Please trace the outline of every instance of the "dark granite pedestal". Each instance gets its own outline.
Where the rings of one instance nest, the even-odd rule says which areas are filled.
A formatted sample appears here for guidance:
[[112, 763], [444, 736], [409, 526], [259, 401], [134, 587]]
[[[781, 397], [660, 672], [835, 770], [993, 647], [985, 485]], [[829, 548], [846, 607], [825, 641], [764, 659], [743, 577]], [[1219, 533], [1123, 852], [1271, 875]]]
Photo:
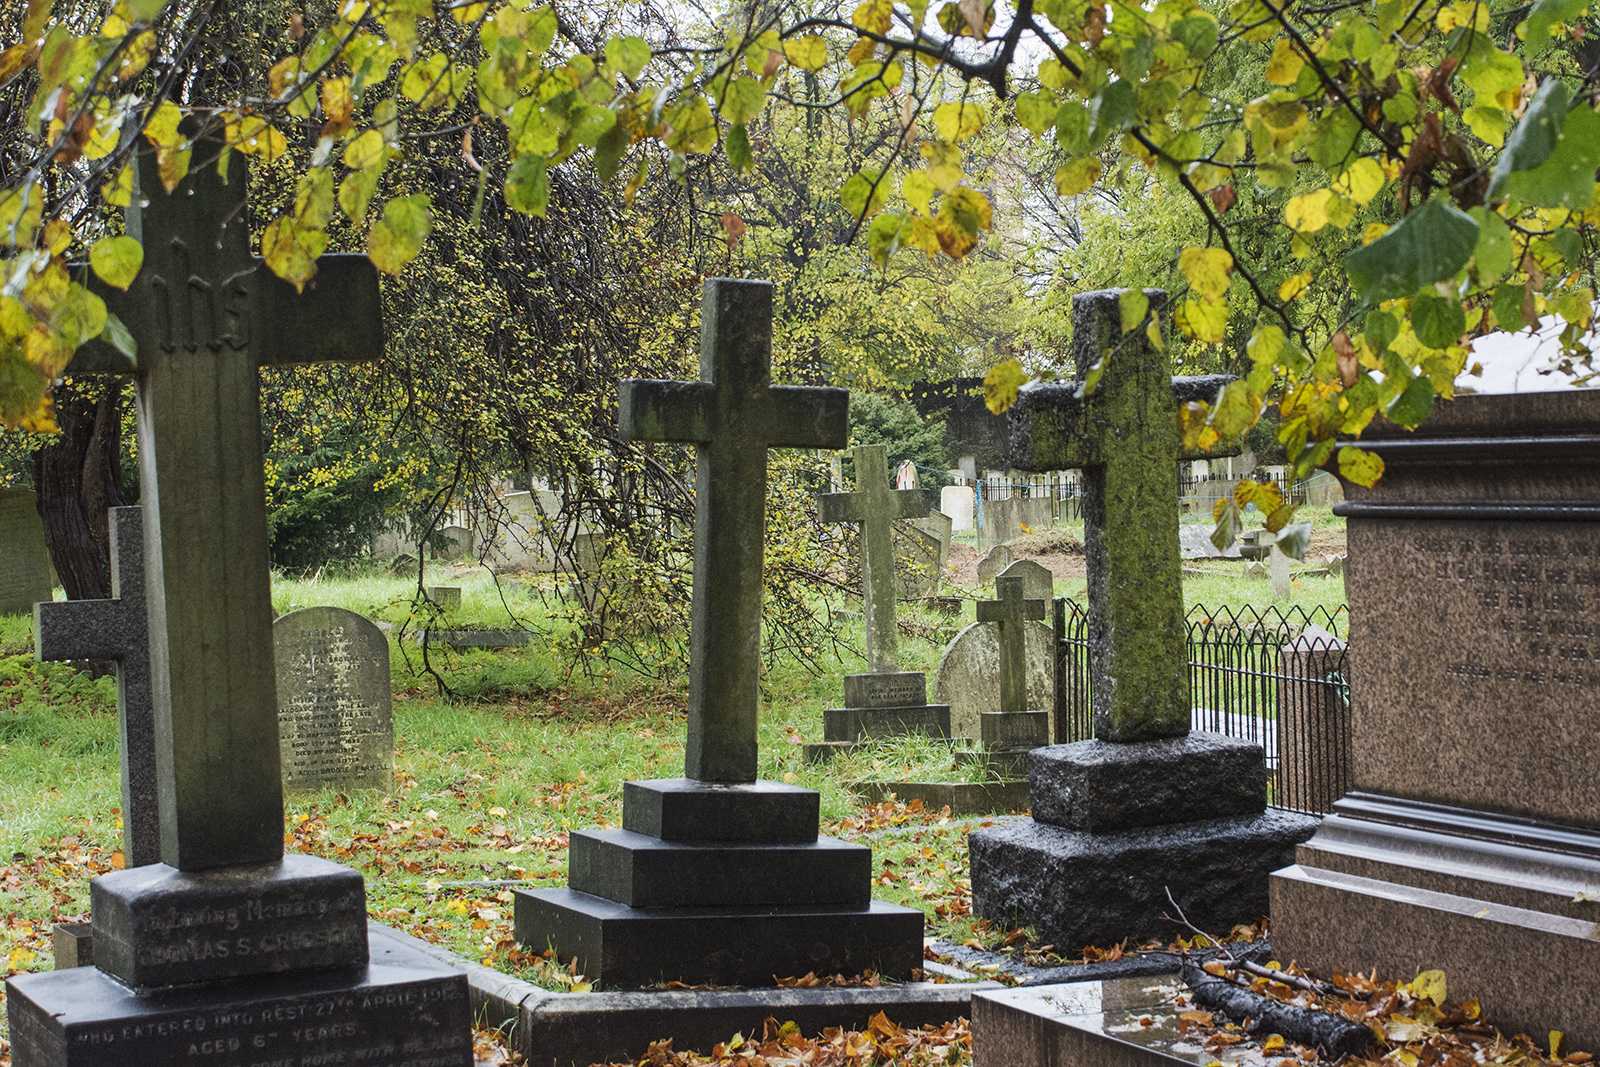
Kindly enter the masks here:
[[233, 1067], [271, 1063], [335, 1062], [471, 1067], [467, 977], [427, 956], [387, 944], [374, 956], [368, 949], [364, 886], [358, 873], [314, 857], [290, 856], [280, 862], [189, 873], [159, 863], [109, 874], [91, 882], [95, 966], [13, 977], [6, 986], [15, 1067], [154, 1067], [195, 1060]]
[[584, 974], [609, 988], [645, 986], [664, 981], [756, 985], [807, 972], [856, 974], [871, 968], [889, 978], [906, 979], [921, 961], [923, 917], [919, 911], [871, 900], [871, 849], [817, 835], [819, 798], [814, 791], [772, 782], [726, 785], [670, 779], [625, 783], [623, 829], [582, 831], [571, 834], [568, 888], [516, 892], [515, 937], [538, 952], [553, 947], [562, 963], [576, 957]]
[[1268, 912], [1267, 879], [1317, 827], [1315, 818], [1266, 809], [1266, 771], [1261, 748], [1219, 734], [1195, 733], [1180, 738], [1121, 744], [1093, 741], [1037, 749], [1028, 757], [1033, 818], [975, 830], [969, 837], [975, 914], [1011, 926], [1032, 925], [1039, 937], [1069, 954], [1085, 946], [1173, 936], [1182, 930], [1162, 916], [1171, 913], [1168, 891], [1196, 926], [1221, 933]]

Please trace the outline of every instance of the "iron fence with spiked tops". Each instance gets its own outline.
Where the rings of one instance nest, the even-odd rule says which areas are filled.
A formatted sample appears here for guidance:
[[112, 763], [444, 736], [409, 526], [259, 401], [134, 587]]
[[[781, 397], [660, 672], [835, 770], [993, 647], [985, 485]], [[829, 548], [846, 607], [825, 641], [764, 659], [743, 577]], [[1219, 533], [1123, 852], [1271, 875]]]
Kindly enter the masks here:
[[[1250, 740], [1263, 747], [1269, 774], [1269, 802], [1275, 808], [1313, 814], [1325, 814], [1348, 787], [1350, 755], [1350, 712], [1348, 612], [1342, 604], [1331, 611], [1323, 607], [1211, 608], [1196, 606], [1188, 610], [1188, 665], [1192, 708], [1191, 728]], [[1067, 598], [1054, 599], [1054, 627], [1056, 639], [1054, 737], [1057, 744], [1093, 738], [1087, 607]]]

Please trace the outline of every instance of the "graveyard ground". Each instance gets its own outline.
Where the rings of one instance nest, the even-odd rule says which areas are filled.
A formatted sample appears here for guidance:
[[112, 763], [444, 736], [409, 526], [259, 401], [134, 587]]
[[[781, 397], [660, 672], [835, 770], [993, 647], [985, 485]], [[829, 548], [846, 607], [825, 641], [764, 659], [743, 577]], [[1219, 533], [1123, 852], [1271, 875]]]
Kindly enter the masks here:
[[[624, 780], [681, 774], [684, 696], [681, 685], [651, 683], [632, 673], [586, 677], [547, 647], [563, 630], [534, 591], [550, 580], [496, 580], [481, 569], [430, 567], [428, 580], [462, 585], [464, 602], [449, 623], [462, 628], [524, 625], [542, 634], [541, 642], [525, 649], [431, 653], [430, 662], [453, 692], [446, 698], [423, 669], [416, 644], [391, 640], [397, 783], [393, 792], [324, 793], [288, 799], [286, 848], [330, 857], [360, 870], [367, 880], [370, 913], [382, 921], [550, 989], [586, 989], [585, 980], [514, 944], [511, 937], [511, 887], [560, 885], [563, 881], [570, 830], [619, 825]], [[0, 618], [0, 914], [6, 915], [0, 951], [9, 973], [50, 968], [50, 924], [87, 919], [87, 879], [121, 864], [114, 681], [32, 661], [31, 619]], [[818, 789], [825, 832], [873, 845], [876, 896], [924, 910], [930, 937], [995, 946], [1008, 931], [975, 928], [970, 911], [965, 834], [981, 822], [893, 804], [863, 805], [849, 789], [852, 779], [965, 778], [946, 747], [915, 741], [888, 744], [824, 767], [803, 760], [801, 743], [822, 738], [822, 708], [840, 692], [840, 675], [863, 669], [858, 653], [823, 650], [825, 671], [816, 675], [793, 663], [778, 663], [763, 676], [762, 775]], [[414, 581], [369, 565], [347, 576], [275, 577], [274, 604], [279, 612], [320, 604], [343, 606], [396, 626], [406, 622]], [[1271, 599], [1269, 583], [1243, 579], [1239, 562], [1200, 564], [1184, 584], [1189, 603], [1265, 606]], [[932, 672], [954, 621], [913, 606], [902, 614], [904, 668]], [[1057, 594], [1082, 598], [1081, 555], [1038, 555], [1058, 575]], [[1298, 583], [1292, 601], [1306, 607], [1342, 603], [1341, 582], [1309, 577]], [[1322, 515], [1317, 546], [1334, 552], [1343, 525]], [[983, 591], [963, 583], [963, 549], [953, 552], [955, 592], [973, 598]], [[860, 648], [859, 622], [839, 623], [846, 646]], [[1076, 563], [1080, 577], [1058, 577]]]

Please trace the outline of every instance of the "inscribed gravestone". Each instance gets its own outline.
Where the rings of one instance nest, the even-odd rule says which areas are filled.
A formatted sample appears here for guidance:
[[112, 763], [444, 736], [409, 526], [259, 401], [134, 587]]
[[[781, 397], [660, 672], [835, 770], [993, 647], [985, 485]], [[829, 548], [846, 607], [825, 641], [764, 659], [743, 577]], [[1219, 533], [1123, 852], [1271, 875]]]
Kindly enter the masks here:
[[310, 792], [323, 787], [389, 789], [393, 784], [394, 749], [388, 643], [382, 631], [361, 615], [338, 607], [311, 607], [280, 616], [273, 624], [283, 780], [287, 792]]
[[[133, 373], [136, 383], [149, 633], [162, 863], [108, 872], [90, 882], [95, 967], [12, 977], [5, 992], [15, 1062], [21, 1067], [181, 1063], [197, 1052], [196, 1032], [235, 1061], [299, 1062], [304, 1029], [281, 1022], [316, 1018], [315, 1055], [325, 1061], [382, 1062], [423, 1054], [442, 1067], [470, 1067], [473, 1045], [465, 976], [408, 947], [369, 952], [364, 883], [359, 873], [318, 857], [284, 853], [259, 388], [262, 365], [365, 360], [380, 352], [384, 341], [377, 271], [365, 257], [324, 257], [303, 293], [275, 277], [251, 256], [246, 163], [238, 151], [229, 154], [190, 116], [178, 129], [194, 142], [196, 165], [167, 192], [152, 153], [140, 153], [128, 229], [144, 248], [143, 266], [126, 292], [100, 292], [137, 343], [137, 364], [106, 343], [85, 344], [72, 358], [71, 373]], [[182, 983], [178, 997], [146, 997], [146, 991]]]
[[1017, 560], [1004, 569], [999, 577], [1020, 577], [1023, 581], [1023, 596], [1029, 600], [1051, 600], [1054, 595], [1054, 579], [1052, 573], [1045, 567], [1032, 560]]
[[1347, 521], [1351, 660], [1351, 789], [1300, 852], [1300, 863], [1275, 873], [1272, 886], [1274, 947], [1318, 973], [1357, 966], [1393, 973], [1420, 965], [1446, 971], [1452, 999], [1480, 998], [1507, 1032], [1563, 1030], [1575, 1048], [1600, 1045], [1594, 990], [1600, 987], [1600, 941], [1595, 937], [1600, 879], [1600, 783], [1593, 755], [1600, 750], [1600, 390], [1471, 396], [1441, 405], [1413, 431], [1380, 422], [1364, 431], [1360, 444], [1383, 458], [1386, 475], [1371, 489], [1346, 483], [1347, 499], [1334, 510]]
[[[934, 683], [935, 701], [951, 708], [951, 736], [968, 738], [975, 741], [981, 739], [981, 713], [999, 709], [1001, 698], [1001, 652], [997, 626], [979, 622], [967, 626], [954, 637], [941, 655]], [[1027, 649], [1027, 707], [1048, 709], [1054, 706], [1055, 676], [1052, 649], [1054, 637], [1051, 627], [1045, 623], [1030, 620], [1025, 626]]]
[[110, 509], [112, 600], [45, 602], [35, 605], [35, 650], [40, 660], [109, 659], [117, 663], [125, 866], [135, 867], [160, 861], [160, 829], [157, 794], [156, 743], [147, 620], [142, 511], [138, 506]]
[[37, 511], [35, 494], [29, 489], [0, 489], [0, 615], [32, 614], [34, 603], [51, 600], [50, 563], [42, 521]]

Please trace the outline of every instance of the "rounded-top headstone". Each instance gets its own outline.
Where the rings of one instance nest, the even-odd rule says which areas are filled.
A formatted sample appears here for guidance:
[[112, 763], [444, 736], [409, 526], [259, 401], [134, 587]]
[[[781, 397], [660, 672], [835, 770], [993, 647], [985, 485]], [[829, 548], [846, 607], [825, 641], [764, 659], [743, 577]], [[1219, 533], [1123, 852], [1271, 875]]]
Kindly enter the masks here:
[[393, 783], [393, 735], [388, 641], [375, 624], [359, 614], [337, 607], [312, 607], [285, 614], [273, 622], [280, 735], [280, 749], [285, 789], [292, 792], [312, 791], [324, 787], [389, 789]]
[[1031, 560], [1016, 560], [1002, 571], [1000, 577], [1017, 576], [1024, 580], [1024, 598], [1031, 600], [1051, 600], [1054, 594], [1054, 577], [1047, 568]]
[[444, 545], [437, 553], [438, 557], [448, 561], [456, 560], [471, 552], [473, 548], [473, 537], [470, 531], [460, 526], [447, 526], [438, 532], [444, 541]]
[[[947, 646], [938, 664], [934, 687], [934, 703], [950, 705], [951, 710], [951, 736], [980, 740], [980, 713], [1001, 710], [999, 626], [994, 623], [974, 623], [964, 628]], [[1026, 625], [1027, 657], [1027, 703], [1030, 708], [1048, 711], [1054, 707], [1054, 672], [1051, 652], [1054, 636], [1050, 625], [1030, 620]]]
[[1014, 554], [1008, 545], [1000, 544], [991, 549], [987, 555], [979, 562], [977, 570], [978, 577], [981, 582], [990, 582], [1014, 562]]

